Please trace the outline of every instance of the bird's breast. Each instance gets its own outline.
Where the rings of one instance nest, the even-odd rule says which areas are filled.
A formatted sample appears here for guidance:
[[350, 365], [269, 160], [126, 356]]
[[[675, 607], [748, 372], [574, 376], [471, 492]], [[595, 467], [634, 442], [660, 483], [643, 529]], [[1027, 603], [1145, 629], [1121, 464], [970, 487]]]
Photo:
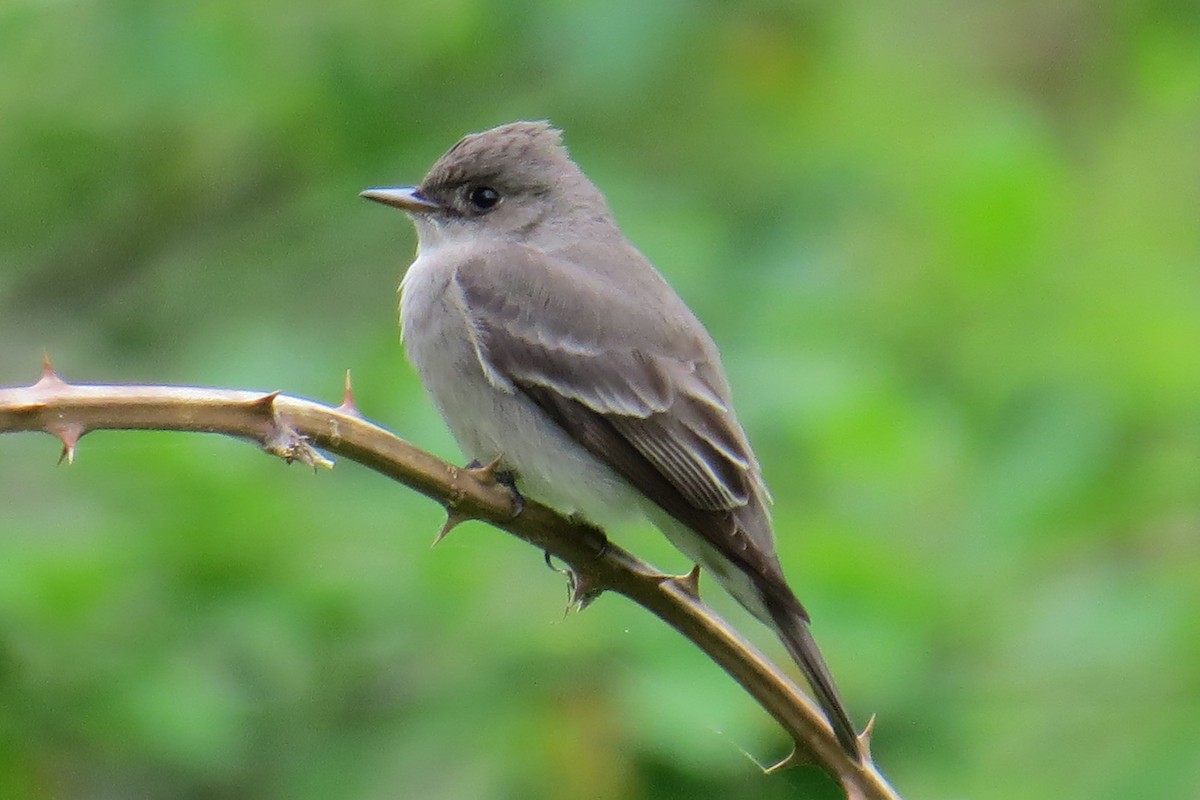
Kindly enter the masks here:
[[566, 513], [578, 513], [598, 524], [607, 524], [637, 511], [637, 495], [629, 485], [575, 442], [521, 391], [510, 385], [498, 385], [489, 379], [476, 348], [469, 312], [453, 279], [453, 264], [421, 256], [410, 268], [401, 285], [400, 313], [403, 340], [408, 358], [465, 456], [484, 464], [501, 455], [504, 467], [516, 473], [520, 490], [528, 496]]

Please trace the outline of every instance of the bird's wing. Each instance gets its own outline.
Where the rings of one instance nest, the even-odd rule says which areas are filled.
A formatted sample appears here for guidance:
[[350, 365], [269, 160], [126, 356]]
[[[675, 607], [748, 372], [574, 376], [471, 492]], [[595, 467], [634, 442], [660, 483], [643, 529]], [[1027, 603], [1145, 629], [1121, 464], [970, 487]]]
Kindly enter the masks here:
[[703, 328], [647, 263], [637, 264], [630, 283], [617, 286], [570, 261], [550, 258], [527, 248], [508, 246], [459, 265], [453, 284], [472, 323], [476, 350], [488, 376], [501, 388], [524, 393], [576, 441], [678, 521], [700, 534], [713, 548], [747, 572], [782, 582], [766, 507], [766, 492], [757, 462], [729, 404], [728, 391], [716, 351]]
[[[702, 537], [716, 552], [751, 579], [749, 588], [718, 568], [718, 577], [745, 606], [774, 628], [810, 682], [843, 748], [858, 757], [857, 734], [809, 629], [807, 613], [785, 581], [776, 556], [759, 466], [733, 413], [717, 352], [700, 323], [646, 262], [629, 265], [619, 286], [574, 262], [547, 257], [535, 251], [511, 246], [459, 265], [452, 287], [471, 321], [475, 348], [485, 371], [499, 389], [525, 394], [573, 439], [669, 514]], [[642, 259], [631, 250], [624, 257]], [[742, 596], [747, 589], [758, 597]]]

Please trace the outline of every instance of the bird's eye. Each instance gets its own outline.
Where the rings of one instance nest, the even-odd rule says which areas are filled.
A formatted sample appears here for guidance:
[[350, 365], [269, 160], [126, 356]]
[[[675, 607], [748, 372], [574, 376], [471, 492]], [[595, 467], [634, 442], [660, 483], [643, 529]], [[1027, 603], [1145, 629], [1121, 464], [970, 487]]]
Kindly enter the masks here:
[[493, 188], [486, 186], [478, 186], [469, 190], [467, 197], [468, 201], [478, 210], [482, 211], [486, 211], [496, 206], [500, 199], [500, 194]]

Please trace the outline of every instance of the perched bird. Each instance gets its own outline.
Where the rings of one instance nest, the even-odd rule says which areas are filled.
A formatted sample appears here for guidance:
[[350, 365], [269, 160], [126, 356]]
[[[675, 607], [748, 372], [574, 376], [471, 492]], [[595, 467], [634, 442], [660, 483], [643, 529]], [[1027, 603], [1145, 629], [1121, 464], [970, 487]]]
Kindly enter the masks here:
[[499, 458], [521, 494], [606, 528], [640, 511], [681, 551], [710, 573], [752, 614], [775, 631], [810, 683], [842, 747], [858, 759], [856, 733], [809, 629], [807, 613], [787, 583], [778, 560], [760, 467], [735, 413], [717, 347], [702, 324], [643, 255], [623, 236], [603, 195], [568, 156], [559, 131], [544, 122], [515, 122], [463, 138], [439, 158], [418, 187], [369, 189], [361, 196], [404, 210], [414, 221], [419, 239], [417, 256], [401, 282], [402, 336], [409, 359], [465, 455], [483, 464]]

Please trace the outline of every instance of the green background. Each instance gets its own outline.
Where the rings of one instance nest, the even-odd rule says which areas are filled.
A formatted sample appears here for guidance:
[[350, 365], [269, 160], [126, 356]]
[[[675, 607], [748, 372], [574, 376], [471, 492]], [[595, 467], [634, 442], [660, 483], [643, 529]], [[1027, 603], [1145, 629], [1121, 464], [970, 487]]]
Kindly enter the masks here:
[[[518, 118], [550, 118], [610, 201], [624, 229], [680, 290], [721, 344], [738, 405], [773, 490], [781, 556], [857, 721], [878, 714], [875, 756], [908, 798], [1200, 797], [1200, 79], [1200, 10], [1189, 2], [837, 3], [604, 2], [8, 0], [0, 6], [0, 385], [32, 382], [45, 349], [68, 381], [195, 384], [283, 391], [336, 403], [348, 367], [364, 414], [445, 458], [461, 460], [400, 354], [393, 293], [415, 243], [403, 215], [356, 198], [363, 187], [411, 182], [460, 135]], [[739, 689], [662, 624], [614, 596], [564, 620], [565, 586], [525, 544], [473, 523], [431, 551], [439, 507], [349, 462], [316, 476], [231, 441], [200, 435], [100, 432], [86, 437], [74, 467], [56, 467], [57, 443], [35, 434], [0, 438], [0, 796], [7, 798], [833, 798], [837, 793], [815, 768], [764, 778], [754, 764], [785, 756], [787, 739]], [[630, 528], [614, 538], [668, 570], [688, 567], [651, 529]], [[707, 583], [705, 594], [774, 656], [778, 645]]]

